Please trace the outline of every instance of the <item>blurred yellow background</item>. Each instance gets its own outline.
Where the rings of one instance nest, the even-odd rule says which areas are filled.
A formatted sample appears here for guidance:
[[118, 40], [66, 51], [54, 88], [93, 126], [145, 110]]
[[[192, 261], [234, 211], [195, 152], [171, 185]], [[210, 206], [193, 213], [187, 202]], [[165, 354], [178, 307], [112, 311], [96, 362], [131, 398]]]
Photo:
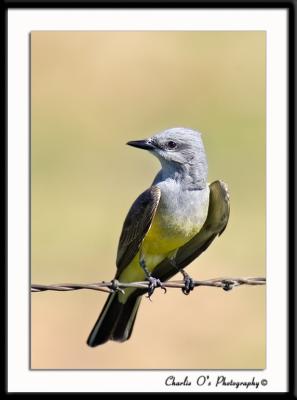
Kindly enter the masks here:
[[[159, 168], [158, 160], [145, 152], [124, 145], [129, 140], [144, 138], [166, 128], [182, 125], [202, 131], [209, 164], [209, 181], [223, 179], [229, 186], [231, 201], [231, 215], [226, 232], [186, 269], [194, 279], [222, 277], [265, 276], [265, 32], [213, 32], [32, 32], [31, 37], [31, 89], [32, 235], [31, 248], [32, 256], [31, 283], [86, 283], [112, 279], [115, 273], [115, 262], [118, 239], [125, 216], [133, 200], [150, 185]], [[74, 292], [47, 292], [31, 295], [31, 367], [35, 369], [141, 368], [168, 369], [265, 369], [265, 286], [237, 288], [229, 292], [213, 288], [198, 288], [187, 297], [180, 290], [156, 291], [151, 301], [143, 299], [131, 339], [123, 344], [111, 342], [96, 348], [87, 347], [86, 340], [106, 299], [105, 293], [85, 290]]]

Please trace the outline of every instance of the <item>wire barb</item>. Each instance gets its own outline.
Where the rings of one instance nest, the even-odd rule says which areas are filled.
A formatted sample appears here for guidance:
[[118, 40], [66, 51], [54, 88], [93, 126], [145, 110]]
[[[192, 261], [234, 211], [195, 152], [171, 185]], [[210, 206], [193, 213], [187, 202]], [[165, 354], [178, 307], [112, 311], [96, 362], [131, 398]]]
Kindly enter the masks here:
[[[55, 284], [51, 285], [33, 284], [31, 286], [31, 292], [58, 291], [69, 291], [85, 289], [111, 293], [118, 290], [124, 292], [123, 288], [132, 288], [149, 289], [149, 281], [125, 283], [113, 280], [109, 282], [104, 281], [100, 282], [87, 284], [76, 284], [72, 283], [64, 284]], [[245, 278], [218, 278], [200, 281], [198, 280], [193, 280], [194, 287], [205, 286], [221, 288], [227, 292], [236, 287], [244, 285], [266, 285], [266, 278], [262, 277], [247, 277]], [[168, 281], [163, 283], [162, 284], [162, 288], [177, 288], [182, 289], [186, 287], [184, 281]]]

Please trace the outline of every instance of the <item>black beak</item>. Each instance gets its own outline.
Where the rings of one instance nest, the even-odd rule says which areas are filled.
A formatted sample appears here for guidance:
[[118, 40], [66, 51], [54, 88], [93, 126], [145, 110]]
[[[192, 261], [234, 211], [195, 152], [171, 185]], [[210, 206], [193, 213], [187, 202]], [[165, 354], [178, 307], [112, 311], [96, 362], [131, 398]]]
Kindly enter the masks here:
[[127, 146], [128, 145], [142, 149], [148, 150], [152, 150], [156, 148], [155, 147], [152, 142], [149, 142], [151, 141], [144, 139], [146, 140], [141, 140], [131, 141], [127, 142]]

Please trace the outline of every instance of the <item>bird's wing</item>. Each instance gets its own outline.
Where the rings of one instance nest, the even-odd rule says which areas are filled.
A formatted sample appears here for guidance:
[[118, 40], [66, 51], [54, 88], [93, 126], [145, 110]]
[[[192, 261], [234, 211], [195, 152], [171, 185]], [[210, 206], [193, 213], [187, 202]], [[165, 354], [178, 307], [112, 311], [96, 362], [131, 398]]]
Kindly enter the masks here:
[[119, 241], [116, 264], [118, 269], [116, 276], [118, 276], [125, 267], [130, 263], [137, 253], [145, 236], [151, 225], [158, 206], [161, 195], [161, 190], [156, 186], [152, 186], [142, 193], [131, 206], [124, 223]]
[[[215, 181], [210, 186], [210, 191], [209, 206], [207, 218], [203, 226], [197, 235], [196, 235], [188, 242], [178, 250], [175, 259], [176, 265], [180, 268], [184, 268], [208, 248], [208, 247], [216, 237], [222, 234], [226, 227], [228, 222], [230, 210], [229, 195], [227, 185], [222, 181]], [[164, 259], [153, 271], [153, 276], [162, 280], [163, 281], [168, 279], [177, 273], [176, 269], [168, 259]]]

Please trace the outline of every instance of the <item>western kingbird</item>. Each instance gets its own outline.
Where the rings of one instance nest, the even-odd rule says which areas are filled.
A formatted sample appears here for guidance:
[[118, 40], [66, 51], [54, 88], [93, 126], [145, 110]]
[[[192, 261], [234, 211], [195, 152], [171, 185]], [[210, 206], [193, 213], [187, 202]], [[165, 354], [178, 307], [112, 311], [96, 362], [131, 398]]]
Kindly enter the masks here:
[[225, 230], [229, 216], [229, 195], [226, 185], [221, 181], [215, 181], [209, 186], [207, 182], [208, 164], [200, 133], [191, 129], [179, 127], [166, 130], [147, 139], [127, 142], [128, 145], [147, 150], [158, 158], [161, 164], [161, 168], [150, 187], [140, 195], [132, 205], [125, 220], [119, 241], [116, 264], [117, 268], [115, 279], [121, 282], [131, 282], [149, 280], [149, 289], [126, 288], [124, 293], [117, 291], [110, 294], [88, 339], [87, 344], [92, 347], [102, 344], [109, 340], [123, 342], [130, 338], [142, 296], [146, 291], [151, 295], [157, 286], [162, 286], [162, 282], [170, 278], [179, 271], [183, 273], [185, 285], [184, 293], [188, 294], [193, 288], [193, 281], [183, 269], [206, 249], [214, 239]]

